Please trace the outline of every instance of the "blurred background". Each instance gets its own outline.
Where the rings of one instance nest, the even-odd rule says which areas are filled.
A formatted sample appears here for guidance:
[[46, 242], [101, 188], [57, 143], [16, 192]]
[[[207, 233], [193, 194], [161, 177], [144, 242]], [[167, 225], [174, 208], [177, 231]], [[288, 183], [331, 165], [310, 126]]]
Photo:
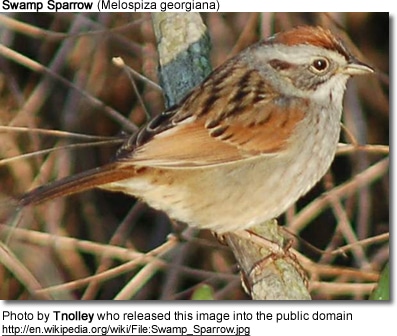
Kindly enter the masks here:
[[[122, 298], [141, 299], [189, 299], [201, 297], [219, 299], [249, 299], [242, 288], [237, 265], [231, 252], [207, 231], [198, 231], [170, 222], [166, 216], [125, 195], [96, 190], [53, 201], [16, 212], [9, 199], [40, 185], [105, 163], [112, 159], [122, 139], [146, 121], [145, 109], [152, 117], [164, 109], [163, 93], [148, 82], [157, 82], [158, 59], [150, 14], [114, 13], [86, 14], [45, 14], [16, 13], [0, 16], [0, 198], [2, 211], [0, 233], [2, 240], [13, 253], [12, 261], [2, 260], [0, 267], [0, 299], [32, 299], [32, 289], [40, 289], [45, 298], [64, 299], [111, 299], [119, 297], [128, 283], [129, 293]], [[337, 156], [331, 170], [315, 188], [278, 220], [300, 238], [294, 238], [294, 247], [307, 257], [309, 286], [314, 299], [366, 299], [377, 281], [380, 271], [388, 260], [389, 202], [388, 152], [389, 136], [389, 29], [391, 23], [388, 13], [211, 13], [202, 15], [211, 41], [211, 61], [214, 68], [247, 46], [278, 31], [305, 24], [325, 26], [338, 34], [359, 59], [374, 67], [378, 74], [350, 80], [345, 98], [343, 122], [348, 132], [342, 132], [341, 142], [359, 145], [369, 144], [383, 146], [347, 147]], [[149, 80], [135, 79], [136, 91], [127, 73], [112, 63], [112, 57], [122, 57], [124, 63]], [[55, 130], [104, 137], [86, 138], [51, 132]], [[346, 244], [354, 244], [344, 254], [331, 252]], [[318, 252], [307, 243], [327, 252]], [[62, 148], [55, 151], [44, 151], [56, 147]]]

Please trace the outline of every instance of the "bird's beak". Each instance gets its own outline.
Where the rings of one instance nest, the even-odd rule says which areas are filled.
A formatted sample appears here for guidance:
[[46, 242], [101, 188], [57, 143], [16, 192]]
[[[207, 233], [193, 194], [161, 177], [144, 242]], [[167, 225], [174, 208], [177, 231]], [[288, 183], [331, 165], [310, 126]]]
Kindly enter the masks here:
[[343, 68], [342, 73], [352, 76], [357, 75], [363, 75], [371, 73], [375, 72], [373, 71], [375, 70], [371, 67], [355, 59], [353, 59]]

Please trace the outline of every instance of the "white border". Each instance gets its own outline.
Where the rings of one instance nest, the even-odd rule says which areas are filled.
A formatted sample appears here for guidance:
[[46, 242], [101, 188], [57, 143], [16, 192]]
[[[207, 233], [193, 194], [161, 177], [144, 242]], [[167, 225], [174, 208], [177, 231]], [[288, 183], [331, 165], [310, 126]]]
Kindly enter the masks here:
[[[45, 325], [82, 326], [106, 326], [110, 324], [116, 326], [120, 324], [151, 325], [157, 324], [165, 326], [188, 326], [190, 332], [194, 324], [209, 326], [231, 325], [248, 326], [252, 329], [250, 335], [266, 335], [276, 331], [278, 335], [289, 335], [298, 334], [322, 336], [341, 334], [377, 335], [386, 323], [395, 321], [395, 303], [354, 302], [302, 303], [236, 302], [231, 303], [221, 302], [212, 303], [202, 302], [174, 302], [170, 303], [158, 302], [149, 303], [129, 302], [122, 303], [110, 302], [72, 302], [68, 303], [52, 302], [0, 302], [1, 309], [0, 327], [13, 325], [22, 327], [26, 325], [33, 327], [43, 326], [44, 322], [36, 320], [38, 313], [50, 314], [50, 319]], [[269, 321], [228, 321], [223, 324], [215, 322], [197, 322], [181, 321], [175, 322], [145, 321], [128, 321], [100, 322], [96, 320], [90, 324], [85, 321], [55, 321], [55, 310], [72, 313], [76, 312], [95, 313], [109, 311], [113, 313], [123, 314], [127, 312], [162, 312], [175, 311], [196, 313], [196, 311], [233, 314], [234, 311], [256, 314], [257, 310], [271, 314], [275, 317], [278, 312], [287, 314], [301, 312], [311, 314], [317, 311], [326, 312], [352, 312], [354, 321], [302, 321], [302, 320], [275, 322], [275, 320]], [[238, 11], [243, 5], [245, 11], [260, 11], [264, 9], [268, 11], [278, 11], [287, 9], [293, 11], [295, 7], [300, 11], [313, 10], [320, 5], [324, 5], [324, 2], [309, 1], [277, 1], [277, 5], [269, 1], [252, 0], [232, 1], [221, 0], [221, 11]], [[386, 1], [366, 1], [359, 4], [360, 10], [367, 11], [389, 11], [391, 2], [386, 6]], [[332, 5], [341, 4], [342, 11], [357, 11], [358, 2], [352, 1], [332, 1]], [[7, 316], [10, 312], [24, 314], [32, 313], [34, 317], [33, 321], [15, 319], [11, 320]], [[394, 30], [392, 29], [392, 42], [396, 44]], [[395, 129], [395, 118], [391, 118]], [[391, 148], [395, 148], [395, 137]], [[391, 270], [395, 269], [394, 262], [391, 266]], [[392, 209], [396, 208], [392, 197], [393, 202]], [[6, 329], [2, 329], [2, 334], [6, 333]], [[395, 13], [391, 12], [390, 16], [394, 17]], [[391, 85], [394, 94], [395, 87]], [[393, 23], [391, 19], [391, 26], [393, 29]]]

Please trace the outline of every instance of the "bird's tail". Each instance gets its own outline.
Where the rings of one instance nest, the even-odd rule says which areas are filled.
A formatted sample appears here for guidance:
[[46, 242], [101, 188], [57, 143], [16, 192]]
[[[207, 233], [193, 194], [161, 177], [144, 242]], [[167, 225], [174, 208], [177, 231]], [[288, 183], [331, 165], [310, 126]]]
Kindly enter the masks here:
[[133, 166], [123, 167], [115, 163], [112, 163], [107, 165], [79, 173], [47, 184], [39, 187], [28, 192], [19, 197], [17, 201], [17, 207], [23, 207], [29, 205], [37, 205], [51, 199], [65, 196], [81, 192], [95, 188], [105, 184], [130, 178], [135, 175], [135, 169]]

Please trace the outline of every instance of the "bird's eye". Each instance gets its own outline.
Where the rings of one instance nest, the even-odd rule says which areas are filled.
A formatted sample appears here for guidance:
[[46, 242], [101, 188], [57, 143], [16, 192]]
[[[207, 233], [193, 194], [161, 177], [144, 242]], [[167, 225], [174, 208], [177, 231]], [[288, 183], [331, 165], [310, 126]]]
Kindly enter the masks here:
[[324, 72], [328, 67], [329, 63], [327, 59], [323, 58], [316, 58], [312, 63], [311, 67], [317, 72]]

